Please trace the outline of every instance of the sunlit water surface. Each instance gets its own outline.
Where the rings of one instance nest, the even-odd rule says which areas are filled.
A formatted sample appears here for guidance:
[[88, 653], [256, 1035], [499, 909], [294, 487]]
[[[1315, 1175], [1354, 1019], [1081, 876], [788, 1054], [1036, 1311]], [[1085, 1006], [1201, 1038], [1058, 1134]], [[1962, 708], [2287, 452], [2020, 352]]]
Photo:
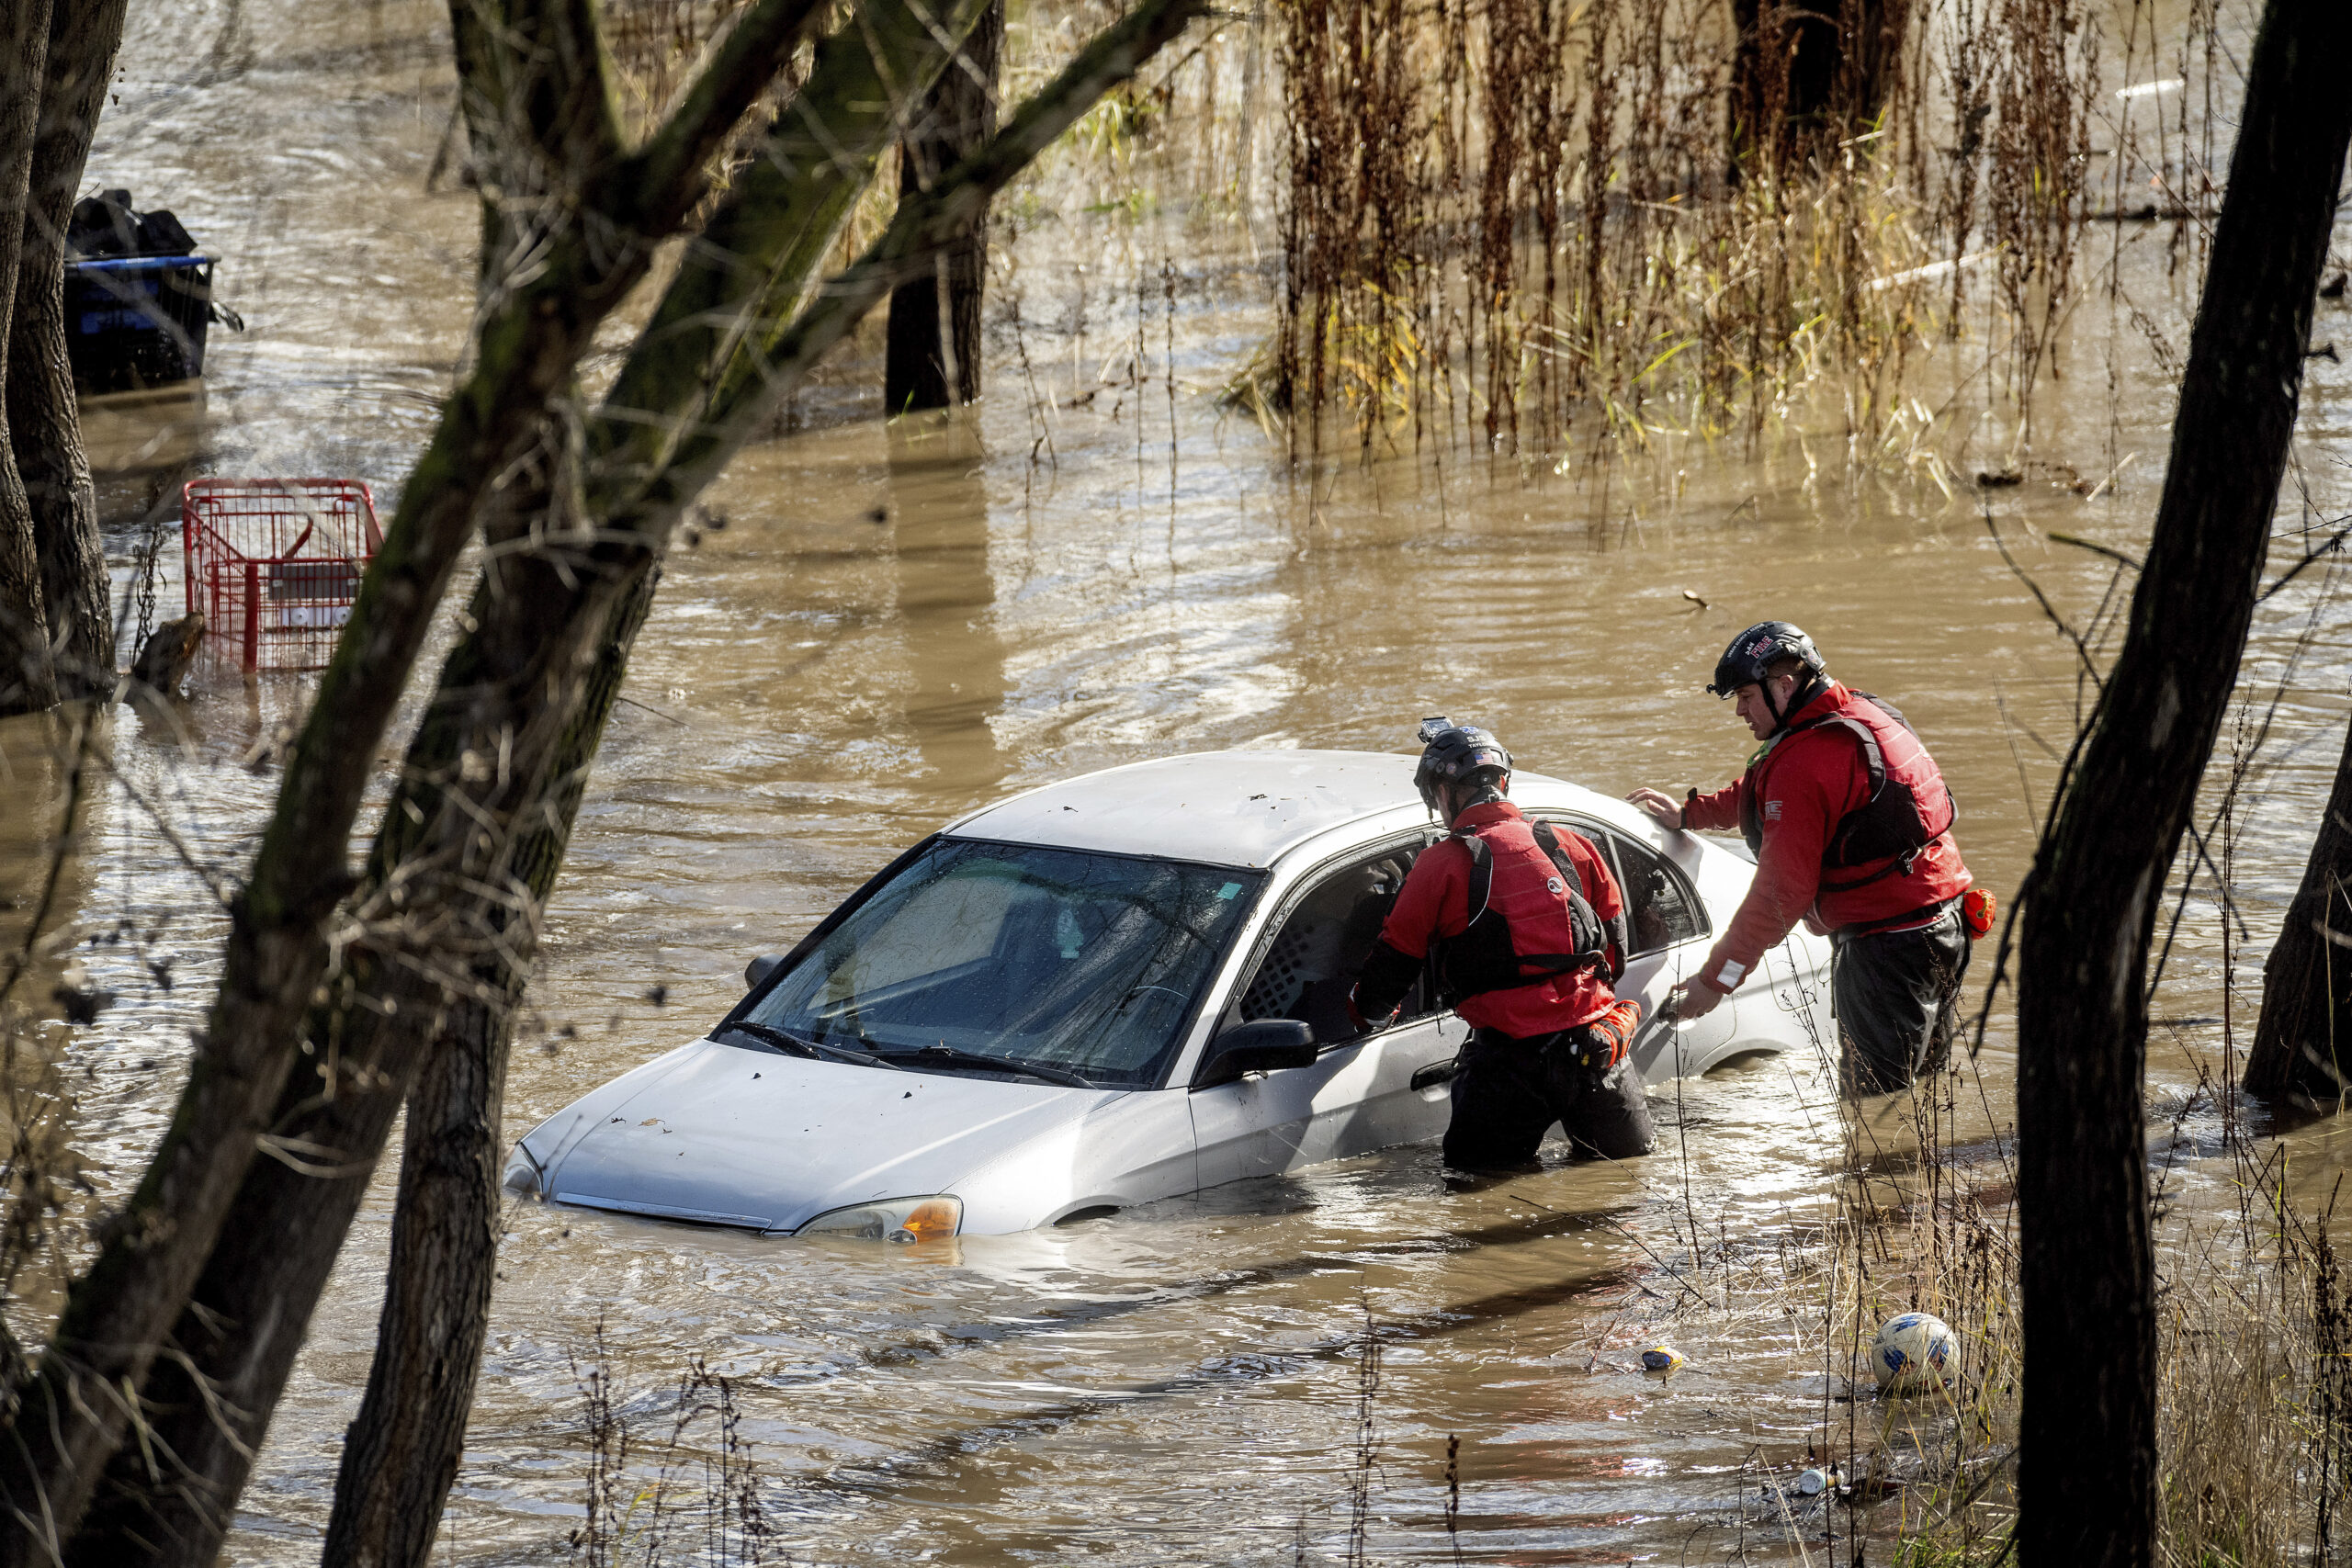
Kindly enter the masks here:
[[[1407, 749], [1417, 718], [1443, 711], [1496, 728], [1525, 765], [1613, 791], [1722, 782], [1743, 763], [1746, 734], [1700, 687], [1730, 631], [1769, 614], [1804, 624], [1844, 677], [1899, 702], [1930, 741], [1964, 807], [1960, 840], [1981, 881], [2013, 891], [2077, 710], [2077, 659], [1994, 540], [2077, 621], [2108, 592], [2114, 563], [2042, 536], [2052, 527], [2136, 551], [2153, 510], [2169, 404], [2156, 378], [2109, 400], [2096, 362], [2051, 400], [2031, 457], [2119, 480], [2087, 503], [2033, 468], [2020, 487], [1946, 494], [1914, 475], [1842, 479], [1836, 441], [1673, 453], [1680, 481], [1574, 484], [1503, 461], [1345, 468], [1311, 485], [1210, 391], [1266, 330], [1252, 274], [1182, 258], [1234, 253], [1238, 239], [1102, 214], [1033, 231], [1022, 253], [1026, 337], [1000, 333], [977, 444], [851, 419], [750, 450], [710, 499], [729, 525], [674, 555], [594, 776], [556, 900], [507, 1097], [510, 1136], [605, 1078], [693, 1037], [736, 999], [744, 959], [787, 943], [904, 844], [995, 795], [1105, 765], [1204, 747]], [[1759, 1257], [1833, 1211], [1842, 1134], [1822, 1061], [1756, 1060], [1660, 1094], [1661, 1153], [1621, 1168], [1564, 1167], [1475, 1193], [1444, 1190], [1431, 1147], [1405, 1148], [1050, 1232], [909, 1248], [761, 1238], [525, 1204], [514, 1212], [475, 1421], [440, 1548], [458, 1562], [558, 1559], [584, 1495], [579, 1376], [602, 1349], [647, 1420], [690, 1357], [735, 1375], [781, 1541], [797, 1561], [1280, 1562], [1340, 1551], [1359, 1434], [1361, 1334], [1385, 1325], [1369, 1530], [1378, 1559], [1451, 1561], [1442, 1518], [1446, 1438], [1459, 1436], [1464, 1551], [1521, 1563], [1719, 1553], [1762, 1524], [1748, 1463], [1799, 1455], [1840, 1386], [1803, 1313], [1674, 1311], [1690, 1231]], [[175, 209], [212, 251], [247, 333], [217, 333], [206, 400], [95, 411], [120, 592], [137, 605], [136, 556], [187, 473], [356, 474], [389, 505], [461, 349], [469, 295], [471, 197], [424, 184], [452, 101], [440, 12], [386, 0], [338, 8], [232, 4], [140, 11], [91, 177]], [[82, 982], [119, 1000], [60, 1045], [80, 1094], [76, 1147], [101, 1191], [124, 1190], [165, 1117], [216, 964], [222, 916], [151, 813], [214, 873], [233, 876], [277, 787], [266, 743], [306, 700], [303, 681], [213, 671], [173, 720], [119, 713], [60, 892]], [[2346, 640], [2324, 566], [2264, 604], [2248, 665], [2249, 726], [2268, 718], [2231, 851], [2252, 976], [2297, 877], [2343, 734]], [[365, 1209], [243, 1505], [235, 1561], [310, 1561], [368, 1365], [385, 1253], [390, 1169]], [[2188, 900], [2155, 1012], [2152, 1093], [2169, 1113], [2222, 1059], [2225, 965], [2210, 880]], [[39, 894], [63, 784], [53, 720], [1, 725], [0, 890], [14, 931]], [[2351, 369], [2312, 361], [2300, 450], [2317, 519], [2338, 508]], [[1981, 1145], [2006, 1117], [2011, 1036], [1998, 1006], [1950, 1135]], [[2193, 1193], [2218, 1186], [2217, 1117], [2197, 1103], [2174, 1181]], [[2294, 1134], [2298, 1190], [2321, 1194], [2343, 1165], [2340, 1132]], [[2185, 338], [2178, 286], [2127, 256], [2138, 307]], [[1145, 379], [1078, 400], [1141, 324]], [[1665, 1384], [1634, 1371], [1640, 1348], [1670, 1333], [1690, 1365]], [[1864, 1144], [1904, 1142], [1905, 1112], [1893, 1101], [1867, 1110]], [[177, 546], [164, 549], [157, 619], [178, 613]], [[1089, 321], [1048, 276], [1090, 278]], [[2102, 302], [2081, 307], [2078, 344], [2111, 319]], [[1035, 356], [1041, 397], [1024, 397], [1016, 352]], [[1168, 256], [1186, 281], [1171, 309], [1159, 282]]]

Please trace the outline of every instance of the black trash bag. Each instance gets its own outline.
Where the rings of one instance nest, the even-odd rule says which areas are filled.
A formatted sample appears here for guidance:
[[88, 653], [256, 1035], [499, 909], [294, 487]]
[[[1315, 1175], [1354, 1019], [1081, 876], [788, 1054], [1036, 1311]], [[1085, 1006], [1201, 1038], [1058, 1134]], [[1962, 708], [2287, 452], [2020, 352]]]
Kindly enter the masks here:
[[75, 203], [69, 221], [64, 299], [68, 327], [67, 349], [77, 388], [86, 394], [141, 389], [201, 376], [208, 325], [217, 321], [243, 331], [242, 320], [210, 299], [212, 263], [173, 213], [164, 209], [139, 213], [128, 190], [111, 189]]
[[195, 242], [173, 213], [167, 209], [154, 209], [139, 218], [137, 227], [138, 255], [170, 256], [192, 254], [198, 249]]
[[130, 192], [116, 188], [76, 202], [70, 216], [66, 238], [67, 250], [81, 257], [108, 257], [139, 254], [141, 218], [132, 209]]

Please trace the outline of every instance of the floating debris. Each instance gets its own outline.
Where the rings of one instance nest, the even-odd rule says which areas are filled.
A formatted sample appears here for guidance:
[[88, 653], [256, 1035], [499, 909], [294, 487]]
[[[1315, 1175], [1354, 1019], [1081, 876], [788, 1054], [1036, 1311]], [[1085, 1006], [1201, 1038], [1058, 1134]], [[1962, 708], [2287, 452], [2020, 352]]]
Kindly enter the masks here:
[[164, 623], [152, 632], [135, 660], [130, 677], [138, 688], [167, 699], [178, 697], [199, 648], [207, 623], [203, 613], [191, 611], [188, 615]]
[[1928, 1313], [1911, 1312], [1891, 1318], [1878, 1329], [1871, 1348], [1871, 1366], [1881, 1389], [1891, 1394], [1905, 1394], [1948, 1387], [1958, 1371], [1959, 1354], [1956, 1336], [1944, 1321]]

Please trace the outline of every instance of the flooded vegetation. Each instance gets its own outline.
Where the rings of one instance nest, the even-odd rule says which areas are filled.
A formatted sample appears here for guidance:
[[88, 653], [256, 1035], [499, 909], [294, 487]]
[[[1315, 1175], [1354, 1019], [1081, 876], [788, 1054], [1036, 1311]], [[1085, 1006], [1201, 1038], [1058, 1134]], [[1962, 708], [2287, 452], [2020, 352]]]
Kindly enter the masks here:
[[[1840, 677], [1899, 701], [1951, 781], [1970, 868], [2007, 903], [2026, 879], [2066, 760], [2123, 637], [2157, 500], [2256, 13], [2253, 6], [1873, 0], [1887, 47], [1741, 123], [1724, 106], [1797, 90], [1742, 55], [1740, 26], [1810, 26], [1772, 3], [1306, 0], [1210, 17], [1105, 98], [994, 203], [978, 405], [886, 420], [879, 311], [783, 401], [680, 522], [578, 807], [494, 1105], [501, 1149], [582, 1094], [709, 1031], [741, 998], [746, 960], [787, 948], [910, 844], [993, 799], [1098, 768], [1194, 750], [1411, 750], [1423, 715], [1476, 717], [1534, 771], [1617, 795], [1727, 783], [1753, 742], [1702, 687], [1731, 633], [1768, 615], [1804, 626]], [[1418, 1144], [1023, 1233], [888, 1244], [755, 1234], [510, 1200], [465, 1448], [433, 1551], [455, 1562], [1999, 1561], [2017, 1506], [2016, 996], [1989, 942], [1969, 973], [1970, 1043], [1917, 1094], [1841, 1100], [1835, 1047], [1741, 1060], [1651, 1091], [1657, 1151], [1463, 1186]], [[87, 183], [168, 194], [246, 330], [214, 333], [202, 386], [84, 405], [123, 657], [185, 610], [179, 487], [208, 474], [358, 477], [387, 518], [473, 354], [480, 204], [443, 9], [402, 0], [327, 9], [249, 1], [165, 12], [134, 5]], [[2291, 467], [2234, 701], [2157, 918], [2146, 1080], [2157, 1250], [2165, 1562], [2326, 1562], [2347, 1526], [2341, 1120], [2301, 1120], [2237, 1095], [2267, 949], [2299, 886], [2349, 715], [2342, 557], [2352, 383], [2328, 343], [2352, 324], [2334, 264], [2306, 362]], [[184, 698], [0, 719], [0, 902], [10, 1146], [6, 1327], [37, 1346], [167, 1128], [222, 972], [223, 940], [318, 680], [204, 655]], [[385, 1301], [397, 1159], [375, 1169], [236, 1508], [222, 1560], [268, 1565], [317, 1559]], [[650, 125], [734, 7], [622, 0], [610, 6], [621, 112]], [[1962, 1354], [1951, 1397], [1879, 1398], [1866, 1361], [1879, 1324], [1905, 1309], [1944, 1317]], [[1019, 103], [1116, 13], [1090, 3], [1009, 11], [1003, 98]], [[592, 344], [581, 379], [601, 396], [690, 245], [674, 242]], [[414, 680], [367, 780], [359, 861], [432, 685]], [[899, 191], [887, 171], [849, 212], [826, 269], [839, 273], [886, 232]], [[426, 644], [435, 665], [477, 613], [451, 597]]]

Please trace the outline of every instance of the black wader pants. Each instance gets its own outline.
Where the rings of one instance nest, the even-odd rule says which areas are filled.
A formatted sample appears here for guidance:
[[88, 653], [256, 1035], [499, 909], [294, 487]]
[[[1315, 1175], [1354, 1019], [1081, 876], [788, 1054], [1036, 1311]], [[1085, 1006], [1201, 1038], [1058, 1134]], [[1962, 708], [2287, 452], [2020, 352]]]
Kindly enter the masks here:
[[1612, 1068], [1593, 1064], [1606, 1061], [1606, 1048], [1580, 1028], [1540, 1037], [1518, 1038], [1478, 1028], [1462, 1048], [1459, 1071], [1452, 1083], [1452, 1118], [1442, 1146], [1444, 1165], [1467, 1171], [1529, 1168], [1549, 1127], [1558, 1122], [1571, 1139], [1575, 1156], [1624, 1159], [1650, 1153], [1656, 1139], [1639, 1073], [1628, 1058]]
[[1833, 1011], [1842, 1043], [1841, 1086], [1849, 1096], [1889, 1092], [1909, 1085], [1917, 1075], [1940, 1070], [1948, 1057], [1961, 985], [1971, 956], [1971, 943], [1956, 905], [1929, 925], [1904, 931], [1833, 937]]

